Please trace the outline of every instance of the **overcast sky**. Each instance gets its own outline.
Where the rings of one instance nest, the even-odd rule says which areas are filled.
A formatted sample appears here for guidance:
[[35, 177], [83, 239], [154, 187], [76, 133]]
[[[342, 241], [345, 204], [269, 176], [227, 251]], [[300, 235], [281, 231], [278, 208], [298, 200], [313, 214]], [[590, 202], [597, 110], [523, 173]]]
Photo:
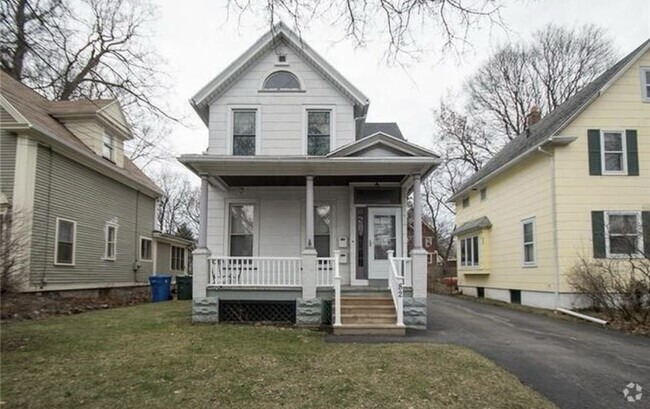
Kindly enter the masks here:
[[[526, 39], [534, 31], [551, 22], [569, 26], [591, 23], [604, 27], [610, 32], [620, 57], [631, 51], [650, 36], [650, 0], [550, 0], [526, 1], [509, 1], [502, 14], [509, 31], [481, 29], [470, 34], [469, 40], [472, 46], [461, 58], [433, 51], [407, 67], [388, 67], [382, 59], [386, 44], [376, 40], [363, 49], [356, 49], [350, 41], [340, 41], [343, 33], [332, 34], [332, 28], [318, 21], [302, 33], [304, 40], [370, 98], [368, 121], [396, 121], [408, 140], [426, 147], [432, 144], [432, 110], [449, 90], [458, 90], [475, 68], [501, 43], [511, 40]], [[269, 29], [264, 19], [249, 15], [239, 23], [235, 15], [226, 19], [226, 0], [160, 0], [160, 19], [155, 23], [154, 43], [166, 61], [175, 88], [168, 101], [182, 115], [186, 116], [188, 126], [176, 126], [172, 136], [172, 143], [178, 153], [198, 153], [206, 150], [208, 131], [189, 105], [188, 99], [214, 77]]]

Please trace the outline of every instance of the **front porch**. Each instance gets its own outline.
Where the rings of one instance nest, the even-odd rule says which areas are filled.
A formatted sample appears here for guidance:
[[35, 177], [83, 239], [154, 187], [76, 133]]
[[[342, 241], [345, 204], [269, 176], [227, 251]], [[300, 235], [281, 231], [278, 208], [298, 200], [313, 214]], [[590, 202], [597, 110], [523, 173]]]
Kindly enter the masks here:
[[[420, 246], [407, 255], [407, 197], [413, 192], [414, 243], [421, 244], [421, 179], [433, 169], [433, 158], [354, 158], [295, 158], [282, 161], [270, 158], [206, 157], [202, 155], [181, 161], [202, 176], [202, 201], [199, 247], [194, 254], [194, 320], [215, 322], [219, 320], [219, 301], [294, 302], [296, 325], [315, 326], [331, 322], [334, 328], [350, 327], [364, 317], [372, 324], [372, 311], [365, 310], [361, 315], [348, 311], [351, 307], [340, 304], [352, 297], [364, 297], [363, 290], [372, 289], [375, 294], [390, 300], [391, 314], [382, 314], [381, 320], [391, 317], [391, 328], [426, 327], [426, 252]], [[376, 310], [386, 312], [387, 304]], [[372, 305], [358, 301], [366, 308]]]

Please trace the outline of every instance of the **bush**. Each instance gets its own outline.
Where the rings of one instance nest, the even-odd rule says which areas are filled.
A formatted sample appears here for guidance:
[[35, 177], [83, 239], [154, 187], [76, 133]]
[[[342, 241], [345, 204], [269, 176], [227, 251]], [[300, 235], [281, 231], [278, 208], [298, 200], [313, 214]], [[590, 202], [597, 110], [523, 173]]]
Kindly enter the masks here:
[[594, 309], [607, 315], [611, 321], [623, 320], [634, 325], [650, 325], [650, 261], [646, 258], [628, 257], [623, 259], [600, 259], [590, 260], [583, 258], [572, 268], [568, 275], [568, 281], [571, 286], [588, 297]]

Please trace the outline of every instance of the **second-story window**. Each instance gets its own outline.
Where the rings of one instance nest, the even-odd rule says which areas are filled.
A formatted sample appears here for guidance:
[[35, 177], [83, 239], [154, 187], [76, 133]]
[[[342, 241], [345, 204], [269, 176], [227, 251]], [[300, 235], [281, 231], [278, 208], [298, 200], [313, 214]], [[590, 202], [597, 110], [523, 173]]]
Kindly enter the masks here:
[[601, 140], [602, 146], [602, 159], [601, 159], [603, 168], [602, 171], [603, 174], [627, 174], [627, 164], [625, 140], [625, 136], [623, 132], [617, 131], [603, 131]]
[[645, 102], [650, 102], [650, 67], [642, 67], [641, 72], [642, 94], [642, 100]]
[[256, 110], [235, 110], [233, 113], [233, 155], [240, 156], [254, 156], [256, 151]]
[[112, 135], [108, 134], [109, 133], [104, 133], [103, 138], [103, 142], [102, 153], [103, 157], [112, 161], [114, 160], [114, 148], [113, 139]]
[[322, 156], [327, 155], [330, 151], [331, 123], [331, 111], [327, 110], [310, 110], [306, 113], [308, 114], [307, 139], [307, 154], [310, 156]]

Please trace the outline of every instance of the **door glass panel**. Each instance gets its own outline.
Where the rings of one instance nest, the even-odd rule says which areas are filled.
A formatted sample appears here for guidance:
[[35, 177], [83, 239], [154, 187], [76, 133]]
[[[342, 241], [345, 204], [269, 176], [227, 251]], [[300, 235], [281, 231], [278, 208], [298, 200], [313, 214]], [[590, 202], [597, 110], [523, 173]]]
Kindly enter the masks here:
[[395, 216], [391, 215], [377, 215], [373, 217], [374, 239], [374, 258], [377, 260], [384, 260], [388, 258], [388, 251], [391, 250], [396, 251], [396, 239]]

